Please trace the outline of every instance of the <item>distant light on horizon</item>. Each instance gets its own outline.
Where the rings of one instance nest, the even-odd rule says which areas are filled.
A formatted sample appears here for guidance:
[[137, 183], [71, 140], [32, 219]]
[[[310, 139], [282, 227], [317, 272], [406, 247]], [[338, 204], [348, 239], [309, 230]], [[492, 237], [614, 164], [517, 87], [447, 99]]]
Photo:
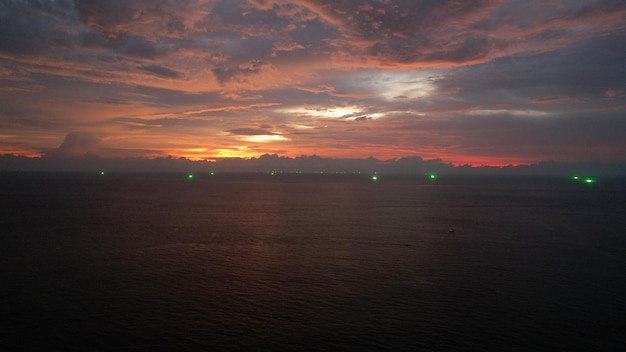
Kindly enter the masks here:
[[595, 183], [596, 181], [596, 179], [592, 177], [587, 177], [583, 178], [579, 177], [581, 176], [575, 175], [570, 179], [577, 181], [581, 181], [588, 184]]
[[193, 179], [194, 177], [194, 175], [190, 173], [191, 174], [189, 174], [186, 176], [190, 179]]

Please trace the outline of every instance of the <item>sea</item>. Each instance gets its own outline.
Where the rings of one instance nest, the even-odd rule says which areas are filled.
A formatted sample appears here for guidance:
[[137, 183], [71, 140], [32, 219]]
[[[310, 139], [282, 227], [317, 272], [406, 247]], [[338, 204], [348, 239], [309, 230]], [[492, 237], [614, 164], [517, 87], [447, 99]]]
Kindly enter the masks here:
[[1, 173], [0, 178], [0, 350], [5, 351], [572, 351], [625, 351], [626, 344], [626, 179], [598, 178], [591, 183], [564, 177], [508, 176], [412, 176], [340, 174], [176, 174]]

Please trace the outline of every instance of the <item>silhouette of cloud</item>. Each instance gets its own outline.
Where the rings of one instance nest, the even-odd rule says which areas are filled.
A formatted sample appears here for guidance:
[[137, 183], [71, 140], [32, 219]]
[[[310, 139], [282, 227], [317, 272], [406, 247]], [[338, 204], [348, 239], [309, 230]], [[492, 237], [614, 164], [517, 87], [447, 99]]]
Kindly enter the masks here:
[[253, 136], [256, 135], [269, 135], [274, 134], [266, 129], [260, 129], [244, 128], [240, 128], [238, 129], [228, 130], [229, 133], [237, 135]]
[[56, 149], [48, 151], [46, 155], [50, 157], [72, 157], [83, 156], [89, 154], [97, 154], [102, 148], [102, 139], [96, 134], [88, 132], [71, 132], [66, 135], [62, 144]]

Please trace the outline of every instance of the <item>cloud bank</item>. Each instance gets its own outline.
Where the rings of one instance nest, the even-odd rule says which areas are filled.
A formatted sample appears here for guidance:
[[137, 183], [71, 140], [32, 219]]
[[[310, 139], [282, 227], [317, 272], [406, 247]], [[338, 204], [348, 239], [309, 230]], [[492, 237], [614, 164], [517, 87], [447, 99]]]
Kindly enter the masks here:
[[257, 158], [265, 154], [286, 156], [315, 155], [339, 159], [399, 159], [418, 155], [456, 165], [487, 165], [530, 164], [548, 161], [618, 163], [626, 161], [626, 85], [626, 50], [626, 2], [613, 0], [565, 1], [482, 0], [469, 2], [396, 0], [345, 1], [221, 0], [110, 0], [59, 0], [55, 1], [9, 0], [0, 2], [0, 153], [28, 156], [75, 156], [87, 152], [105, 158], [163, 158], [169, 155], [195, 160], [216, 160], [226, 158]]

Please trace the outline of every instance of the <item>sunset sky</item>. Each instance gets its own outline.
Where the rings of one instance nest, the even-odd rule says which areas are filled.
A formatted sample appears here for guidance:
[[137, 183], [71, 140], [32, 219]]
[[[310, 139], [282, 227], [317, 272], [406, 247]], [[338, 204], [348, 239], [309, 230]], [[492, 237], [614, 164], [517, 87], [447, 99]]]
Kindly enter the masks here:
[[415, 155], [457, 164], [490, 165], [523, 164], [550, 160], [566, 162], [626, 162], [626, 1], [563, 0], [513, 1], [453, 1], [379, 0], [375, 1], [189, 0], [4, 0], [0, 2], [0, 154], [76, 156], [91, 153], [105, 157], [184, 157], [195, 160], [231, 157], [257, 157], [266, 153], [284, 156], [315, 155], [337, 158], [398, 158]]

